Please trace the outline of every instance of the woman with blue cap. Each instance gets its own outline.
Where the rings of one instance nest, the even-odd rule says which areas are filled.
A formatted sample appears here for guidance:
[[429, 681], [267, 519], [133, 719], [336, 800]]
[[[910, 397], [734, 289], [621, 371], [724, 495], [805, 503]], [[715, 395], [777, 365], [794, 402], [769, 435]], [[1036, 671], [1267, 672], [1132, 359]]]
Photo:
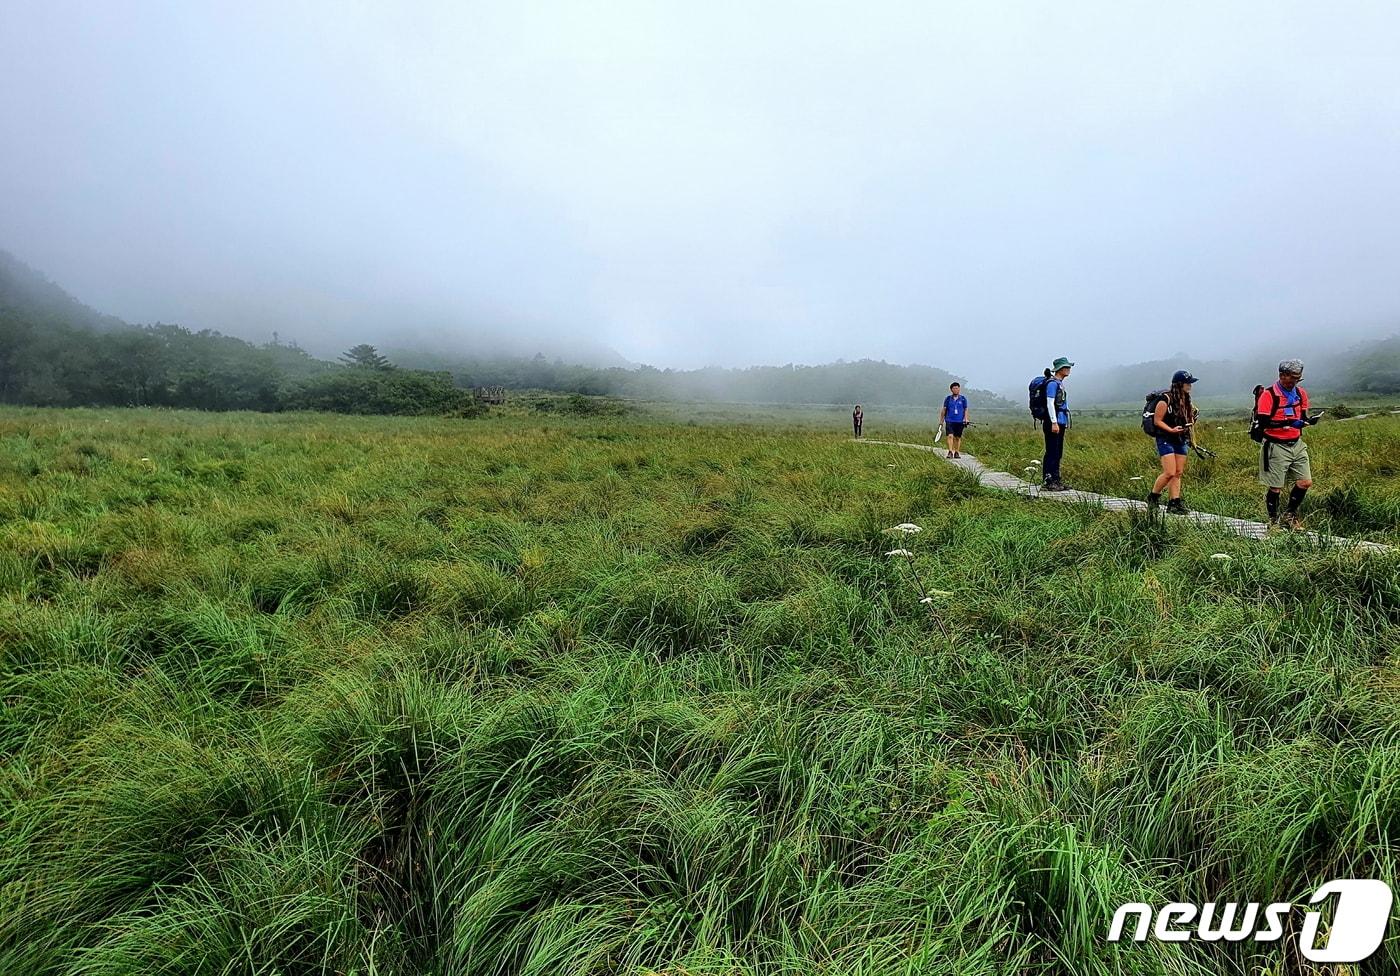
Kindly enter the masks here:
[[1163, 490], [1168, 491], [1169, 499], [1166, 510], [1171, 513], [1186, 514], [1188, 510], [1181, 496], [1188, 451], [1191, 440], [1190, 432], [1198, 413], [1191, 400], [1192, 385], [1199, 380], [1187, 370], [1181, 369], [1173, 374], [1171, 386], [1157, 397], [1152, 416], [1156, 445], [1162, 469], [1147, 497], [1148, 509], [1157, 510]]
[[1075, 364], [1066, 357], [1059, 357], [1053, 363], [1051, 368], [1045, 370], [1044, 394], [1046, 399], [1046, 411], [1043, 426], [1045, 449], [1042, 465], [1043, 484], [1041, 490], [1056, 492], [1070, 490], [1061, 480], [1060, 467], [1064, 447], [1065, 433], [1070, 425], [1070, 415], [1064, 382]]

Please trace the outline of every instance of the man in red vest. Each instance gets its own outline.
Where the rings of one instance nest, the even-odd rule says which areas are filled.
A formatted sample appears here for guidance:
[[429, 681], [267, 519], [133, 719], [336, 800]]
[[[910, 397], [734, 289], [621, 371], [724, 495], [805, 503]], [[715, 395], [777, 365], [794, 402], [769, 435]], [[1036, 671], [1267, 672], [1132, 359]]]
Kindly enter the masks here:
[[[1290, 529], [1302, 528], [1298, 510], [1307, 491], [1313, 484], [1307, 448], [1302, 438], [1303, 428], [1317, 423], [1317, 418], [1308, 418], [1309, 401], [1307, 392], [1299, 385], [1303, 371], [1303, 362], [1293, 359], [1280, 362], [1278, 383], [1260, 389], [1254, 411], [1265, 420], [1261, 447], [1259, 481], [1267, 487], [1266, 504], [1271, 524], [1278, 523]], [[1279, 509], [1282, 490], [1291, 480], [1293, 484], [1285, 511], [1280, 515]]]

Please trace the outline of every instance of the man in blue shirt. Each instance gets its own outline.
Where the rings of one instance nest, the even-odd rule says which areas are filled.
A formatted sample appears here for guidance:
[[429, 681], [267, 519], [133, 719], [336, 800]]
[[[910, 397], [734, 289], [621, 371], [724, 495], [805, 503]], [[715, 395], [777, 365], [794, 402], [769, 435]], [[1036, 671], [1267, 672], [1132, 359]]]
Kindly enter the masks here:
[[947, 458], [960, 458], [961, 441], [967, 421], [968, 400], [961, 393], [960, 384], [954, 381], [950, 386], [950, 394], [945, 398], [940, 415], [940, 424], [945, 426], [948, 440]]
[[1043, 480], [1042, 491], [1064, 491], [1070, 489], [1061, 480], [1060, 465], [1063, 452], [1065, 432], [1070, 424], [1070, 415], [1064, 381], [1075, 364], [1063, 356], [1052, 363], [1053, 374], [1047, 381], [1045, 387], [1047, 418], [1043, 423], [1045, 450], [1042, 466]]

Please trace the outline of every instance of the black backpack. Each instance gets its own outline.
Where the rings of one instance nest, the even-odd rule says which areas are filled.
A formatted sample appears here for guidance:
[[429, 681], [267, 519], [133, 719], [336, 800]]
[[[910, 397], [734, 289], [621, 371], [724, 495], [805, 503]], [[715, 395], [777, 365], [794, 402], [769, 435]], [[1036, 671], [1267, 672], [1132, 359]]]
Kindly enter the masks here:
[[[1271, 388], [1257, 384], [1253, 391], [1254, 399], [1251, 406], [1251, 419], [1247, 434], [1254, 442], [1262, 442], [1265, 437], [1265, 430], [1270, 426], [1269, 422], [1277, 408], [1277, 399]], [[1269, 394], [1270, 403], [1267, 413], [1258, 412], [1259, 397], [1267, 390]]]
[[1169, 399], [1169, 390], [1161, 389], [1150, 392], [1146, 395], [1141, 424], [1144, 434], [1154, 438], [1166, 436], [1166, 432], [1160, 430], [1157, 426], [1155, 420], [1155, 408], [1158, 403]]
[[1028, 384], [1029, 400], [1029, 408], [1032, 418], [1039, 421], [1049, 420], [1046, 387], [1052, 375], [1050, 370], [1046, 369], [1043, 375], [1035, 378]]

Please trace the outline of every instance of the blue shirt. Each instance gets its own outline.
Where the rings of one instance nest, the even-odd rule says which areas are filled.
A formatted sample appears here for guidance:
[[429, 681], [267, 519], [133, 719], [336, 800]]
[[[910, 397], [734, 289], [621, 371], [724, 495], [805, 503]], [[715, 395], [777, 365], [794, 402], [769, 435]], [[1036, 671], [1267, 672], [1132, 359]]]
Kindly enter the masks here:
[[1063, 404], [1057, 409], [1055, 401], [1059, 391], [1063, 389], [1061, 381], [1055, 378], [1051, 378], [1047, 382], [1045, 387], [1047, 402], [1047, 411], [1057, 424], [1067, 426], [1069, 422], [1067, 390]]
[[960, 394], [956, 396], [950, 395], [945, 398], [943, 405], [947, 422], [959, 423], [964, 422], [968, 405], [968, 401], [964, 395]]

